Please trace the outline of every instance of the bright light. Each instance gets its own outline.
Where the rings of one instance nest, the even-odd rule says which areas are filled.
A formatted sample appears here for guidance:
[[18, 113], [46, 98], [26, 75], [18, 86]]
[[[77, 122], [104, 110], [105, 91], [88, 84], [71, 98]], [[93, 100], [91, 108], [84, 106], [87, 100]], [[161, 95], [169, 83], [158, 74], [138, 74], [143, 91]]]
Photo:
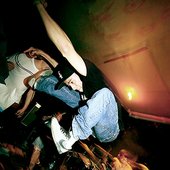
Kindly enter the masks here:
[[132, 94], [133, 93], [129, 92], [128, 92], [127, 96], [128, 94], [128, 99], [131, 100], [132, 100]]
[[134, 99], [136, 97], [136, 93], [134, 89], [135, 88], [129, 87], [126, 88], [126, 94], [129, 101], [130, 99], [130, 101]]

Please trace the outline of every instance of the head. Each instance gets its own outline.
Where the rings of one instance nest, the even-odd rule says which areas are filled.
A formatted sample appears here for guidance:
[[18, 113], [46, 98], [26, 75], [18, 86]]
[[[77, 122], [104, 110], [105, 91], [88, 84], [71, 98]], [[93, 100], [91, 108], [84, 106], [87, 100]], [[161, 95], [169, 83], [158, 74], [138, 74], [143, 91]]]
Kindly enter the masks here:
[[120, 151], [117, 157], [114, 157], [112, 160], [112, 165], [111, 165], [113, 170], [149, 170], [145, 165], [137, 162], [137, 158], [136, 155], [134, 155], [128, 151], [124, 149], [120, 150]]
[[80, 92], [83, 92], [83, 89], [82, 82], [79, 76], [75, 73], [72, 74], [72, 75], [67, 78], [67, 79], [63, 82], [74, 90], [76, 90]]
[[71, 66], [67, 64], [67, 65], [62, 66], [58, 66], [57, 69], [55, 69], [54, 73], [58, 79], [60, 81], [56, 84], [55, 89], [61, 89], [64, 85], [65, 84], [70, 87], [74, 90], [76, 90], [82, 92], [83, 90], [82, 86], [82, 82], [79, 76], [76, 72], [74, 68]]

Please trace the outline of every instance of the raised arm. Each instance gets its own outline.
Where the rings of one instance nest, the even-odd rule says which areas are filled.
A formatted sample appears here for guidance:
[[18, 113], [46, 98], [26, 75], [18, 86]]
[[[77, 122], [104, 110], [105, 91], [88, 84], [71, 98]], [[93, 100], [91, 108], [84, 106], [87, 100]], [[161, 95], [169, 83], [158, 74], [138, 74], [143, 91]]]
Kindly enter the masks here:
[[45, 27], [48, 35], [51, 40], [61, 53], [76, 70], [81, 74], [85, 76], [86, 76], [87, 72], [86, 66], [83, 60], [80, 55], [76, 52], [70, 40], [63, 30], [61, 28], [49, 15], [42, 4], [39, 2], [40, 3], [36, 3], [37, 8], [41, 17]]

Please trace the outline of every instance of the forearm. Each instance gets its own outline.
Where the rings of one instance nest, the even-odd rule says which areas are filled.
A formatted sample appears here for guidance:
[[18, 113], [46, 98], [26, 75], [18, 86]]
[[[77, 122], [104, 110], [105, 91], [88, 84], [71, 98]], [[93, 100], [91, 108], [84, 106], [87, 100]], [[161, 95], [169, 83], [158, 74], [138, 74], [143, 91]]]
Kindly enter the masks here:
[[63, 55], [64, 53], [64, 52], [68, 47], [66, 46], [72, 46], [71, 42], [65, 33], [60, 27], [49, 15], [41, 3], [39, 3], [38, 5], [37, 3], [37, 8], [40, 14], [41, 18], [42, 19], [48, 35], [51, 40], [56, 46]]
[[34, 97], [35, 93], [35, 91], [31, 89], [30, 89], [27, 94], [26, 97], [24, 105], [22, 109], [25, 111], [27, 109], [31, 102]]
[[75, 50], [70, 40], [63, 30], [61, 28], [49, 15], [41, 3], [40, 3], [36, 5], [42, 19], [46, 29], [48, 35], [51, 40], [61, 53], [70, 63], [80, 74], [85, 75], [87, 74], [87, 72], [85, 64], [83, 60], [80, 56]]
[[27, 57], [37, 57], [39, 55], [43, 57], [45, 59], [55, 68], [58, 64], [59, 63], [55, 60], [53, 58], [43, 51], [37, 48], [31, 47], [23, 52], [27, 55], [29, 56]]
[[46, 53], [44, 51], [38, 50], [40, 51], [39, 54], [40, 55], [44, 58], [55, 68], [58, 64], [58, 62], [51, 57]]

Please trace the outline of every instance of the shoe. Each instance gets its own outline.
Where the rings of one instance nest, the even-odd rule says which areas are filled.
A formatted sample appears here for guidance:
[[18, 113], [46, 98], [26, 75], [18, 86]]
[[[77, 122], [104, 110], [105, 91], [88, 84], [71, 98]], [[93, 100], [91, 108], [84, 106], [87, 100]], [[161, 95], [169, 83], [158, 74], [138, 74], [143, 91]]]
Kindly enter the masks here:
[[76, 139], [74, 138], [72, 133], [71, 130], [68, 134], [59, 124], [58, 121], [54, 116], [51, 121], [51, 127], [52, 137], [57, 148], [59, 154], [65, 153], [66, 152], [72, 149], [72, 145], [79, 139]]
[[62, 142], [62, 146], [67, 149], [70, 150], [72, 149], [72, 145], [79, 139], [77, 137], [76, 139], [73, 135], [72, 131], [69, 131], [69, 135], [67, 136], [69, 136], [69, 140], [64, 141]]
[[68, 140], [68, 138], [66, 134], [65, 134], [63, 130], [60, 126], [57, 119], [54, 117], [52, 117], [51, 124], [51, 129], [52, 137], [57, 148], [59, 154], [60, 154], [64, 153], [68, 151], [68, 149], [65, 149], [61, 144], [62, 141], [67, 140]]

